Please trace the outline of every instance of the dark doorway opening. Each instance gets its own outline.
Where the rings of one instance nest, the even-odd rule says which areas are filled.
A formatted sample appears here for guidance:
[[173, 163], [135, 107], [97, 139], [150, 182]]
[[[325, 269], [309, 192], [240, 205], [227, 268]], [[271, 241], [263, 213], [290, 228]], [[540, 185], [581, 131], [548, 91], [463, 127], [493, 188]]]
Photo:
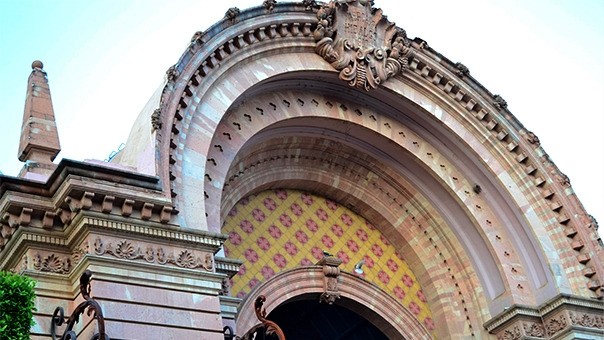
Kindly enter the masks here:
[[[274, 321], [280, 326], [288, 340], [306, 340], [310, 339], [341, 340], [388, 340], [387, 336], [367, 319], [350, 309], [337, 304], [330, 305], [318, 302], [318, 298], [310, 300], [290, 300], [278, 306], [268, 315], [268, 319]], [[359, 305], [353, 310], [365, 310], [369, 313], [373, 313], [370, 309], [352, 301], [347, 301], [347, 305]]]

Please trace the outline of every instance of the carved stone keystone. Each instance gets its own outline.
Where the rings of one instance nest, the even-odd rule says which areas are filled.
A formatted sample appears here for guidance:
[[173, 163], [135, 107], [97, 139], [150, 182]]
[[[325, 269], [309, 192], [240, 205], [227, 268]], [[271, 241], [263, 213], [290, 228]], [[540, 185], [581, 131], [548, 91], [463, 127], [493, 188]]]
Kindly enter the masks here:
[[342, 262], [342, 260], [336, 257], [330, 256], [325, 256], [316, 264], [323, 266], [324, 280], [324, 291], [320, 297], [320, 302], [324, 302], [329, 304], [333, 304], [336, 300], [340, 298], [340, 294], [338, 288], [338, 278], [340, 274], [339, 266]]
[[316, 52], [339, 71], [339, 78], [346, 81], [351, 86], [367, 90], [378, 87], [382, 83], [408, 67], [408, 61], [412, 56], [411, 46], [405, 31], [386, 19], [381, 10], [373, 8], [373, 1], [365, 0], [343, 1], [332, 1], [328, 4], [321, 7], [317, 13], [318, 25], [313, 35], [317, 43]]

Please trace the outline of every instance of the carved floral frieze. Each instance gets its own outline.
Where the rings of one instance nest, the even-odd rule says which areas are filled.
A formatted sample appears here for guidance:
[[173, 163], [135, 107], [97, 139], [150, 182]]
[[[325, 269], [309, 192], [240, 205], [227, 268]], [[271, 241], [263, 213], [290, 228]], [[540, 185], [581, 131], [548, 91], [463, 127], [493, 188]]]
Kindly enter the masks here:
[[377, 88], [379, 85], [408, 67], [408, 61], [412, 56], [411, 45], [405, 31], [386, 19], [381, 10], [373, 8], [373, 2], [368, 0], [356, 0], [352, 1], [333, 1], [321, 7], [317, 13], [318, 25], [313, 34], [316, 44], [316, 52], [339, 71], [339, 78], [347, 82], [351, 86], [367, 90]]
[[527, 336], [539, 337], [543, 337], [545, 334], [545, 330], [543, 326], [543, 325], [536, 323], [530, 322], [532, 323], [524, 323], [523, 326], [524, 331]]
[[521, 338], [522, 337], [522, 333], [519, 327], [517, 326], [516, 326], [511, 329], [508, 329], [503, 332], [504, 333], [499, 336], [498, 335], [498, 340], [516, 340]]
[[559, 332], [568, 326], [568, 323], [566, 318], [565, 315], [561, 314], [556, 317], [551, 318], [545, 322], [545, 328], [549, 336], [552, 336]]
[[214, 267], [212, 254], [204, 252], [194, 251], [186, 249], [165, 249], [164, 247], [140, 243], [128, 240], [118, 240], [117, 242], [105, 241], [98, 236], [93, 243], [94, 254], [102, 256], [107, 254], [117, 258], [129, 260], [137, 260], [142, 259], [149, 263], [155, 263], [163, 265], [170, 264], [181, 268], [194, 269], [202, 269], [208, 271], [213, 271]]
[[571, 312], [569, 315], [572, 324], [587, 327], [595, 328], [604, 329], [604, 314], [600, 315], [593, 315], [586, 313], [575, 313]]
[[560, 295], [537, 309], [518, 307], [511, 309], [505, 314], [488, 322], [485, 327], [490, 333], [496, 335], [498, 340], [524, 339], [528, 337], [545, 339], [556, 338], [570, 334], [579, 327], [584, 329], [589, 328], [593, 331], [604, 332], [604, 305], [601, 301], [571, 296]]
[[40, 254], [36, 254], [33, 258], [33, 268], [38, 271], [47, 272], [58, 273], [62, 274], [70, 272], [73, 266], [71, 256], [59, 256], [53, 253], [47, 256], [44, 256]]

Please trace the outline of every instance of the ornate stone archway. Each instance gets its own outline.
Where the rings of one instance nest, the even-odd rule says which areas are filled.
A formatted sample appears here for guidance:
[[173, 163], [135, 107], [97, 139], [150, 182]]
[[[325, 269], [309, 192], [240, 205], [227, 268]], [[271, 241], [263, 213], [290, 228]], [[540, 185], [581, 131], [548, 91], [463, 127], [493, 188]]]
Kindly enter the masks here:
[[[165, 194], [174, 204], [174, 218], [182, 227], [219, 233], [226, 214], [241, 197], [269, 188], [281, 187], [310, 190], [349, 205], [383, 222], [382, 232], [397, 241], [400, 251], [413, 262], [420, 281], [432, 291], [429, 297], [442, 336], [484, 335], [484, 325], [498, 324], [487, 331], [499, 335], [506, 320], [515, 316], [504, 312], [524, 304], [538, 309], [565, 294], [602, 297], [602, 262], [594, 226], [573, 193], [568, 180], [549, 159], [535, 135], [529, 131], [507, 110], [507, 102], [478, 84], [463, 64], [451, 62], [419, 39], [409, 40], [402, 29], [392, 26], [368, 0], [325, 4], [310, 2], [254, 8], [244, 13], [231, 9], [224, 20], [205, 32], [196, 34], [180, 61], [169, 70], [165, 89], [157, 98], [159, 108], [153, 113], [152, 146], [137, 146], [156, 160], [149, 172], [158, 173]], [[345, 28], [359, 18], [375, 24], [371, 35]], [[320, 157], [326, 152], [344, 157]]]
[[[24, 272], [39, 279], [35, 335], [46, 337], [51, 314], [58, 303], [66, 307], [75, 301], [77, 274], [89, 269], [95, 272], [95, 298], [102, 302], [108, 334], [124, 337], [159, 336], [222, 339], [224, 323], [233, 322], [240, 299], [228, 295], [225, 282], [242, 268], [238, 258], [220, 257], [226, 238], [223, 227], [227, 214], [242, 198], [276, 188], [303, 191], [331, 200], [370, 221], [407, 263], [421, 285], [435, 325], [434, 337], [523, 338], [595, 337], [604, 334], [604, 270], [604, 248], [596, 232], [597, 224], [576, 198], [568, 179], [551, 161], [536, 137], [515, 118], [504, 99], [483, 87], [462, 64], [452, 62], [417, 38], [409, 40], [404, 30], [392, 24], [370, 0], [333, 1], [326, 4], [306, 0], [298, 4], [264, 1], [264, 5], [244, 11], [229, 9], [222, 20], [204, 32], [196, 32], [182, 57], [168, 70], [164, 86], [156, 93], [136, 121], [126, 147], [111, 161], [119, 164], [62, 160], [56, 167], [51, 160], [59, 148], [56, 134], [48, 134], [52, 152], [32, 139], [23, 145], [35, 148], [21, 178], [0, 176], [0, 269]], [[45, 73], [40, 62], [34, 62], [30, 82], [38, 91], [28, 91], [28, 102], [23, 121], [42, 116], [43, 125], [52, 132], [55, 124]], [[410, 314], [366, 283], [343, 272], [341, 295], [369, 304], [374, 296], [391, 310], [374, 305], [381, 321]], [[317, 267], [307, 265], [279, 274], [300, 281], [299, 289], [317, 293]], [[277, 303], [299, 290], [277, 288]], [[249, 309], [245, 301], [238, 322], [247, 326]], [[410, 335], [393, 321], [388, 327], [396, 335]], [[27, 122], [23, 130], [23, 141], [32, 132]], [[405, 319], [422, 335], [421, 326]]]

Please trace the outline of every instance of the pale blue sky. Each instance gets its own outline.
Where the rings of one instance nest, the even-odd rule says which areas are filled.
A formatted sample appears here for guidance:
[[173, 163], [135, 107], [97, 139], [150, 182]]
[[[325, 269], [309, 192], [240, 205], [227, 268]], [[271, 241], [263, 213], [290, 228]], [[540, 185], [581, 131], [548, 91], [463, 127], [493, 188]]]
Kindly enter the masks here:
[[[229, 7], [237, 6], [243, 8], [261, 4], [262, 0], [248, 1], [156, 0], [50, 1], [0, 0], [0, 143], [0, 171], [7, 175], [16, 175], [21, 167], [17, 152], [26, 88], [31, 62], [36, 59], [42, 60], [48, 74], [63, 152], [58, 156], [79, 160], [89, 158], [104, 159], [126, 139], [134, 119], [161, 81], [167, 68], [176, 63], [195, 31], [205, 29], [223, 17]], [[540, 138], [544, 148], [561, 170], [569, 176], [575, 190], [588, 211], [604, 224], [604, 48], [604, 1], [598, 0], [413, 1], [377, 0], [376, 5], [412, 37], [419, 36], [452, 61], [459, 61], [468, 66], [473, 76], [492, 92], [501, 94], [516, 117]]]

